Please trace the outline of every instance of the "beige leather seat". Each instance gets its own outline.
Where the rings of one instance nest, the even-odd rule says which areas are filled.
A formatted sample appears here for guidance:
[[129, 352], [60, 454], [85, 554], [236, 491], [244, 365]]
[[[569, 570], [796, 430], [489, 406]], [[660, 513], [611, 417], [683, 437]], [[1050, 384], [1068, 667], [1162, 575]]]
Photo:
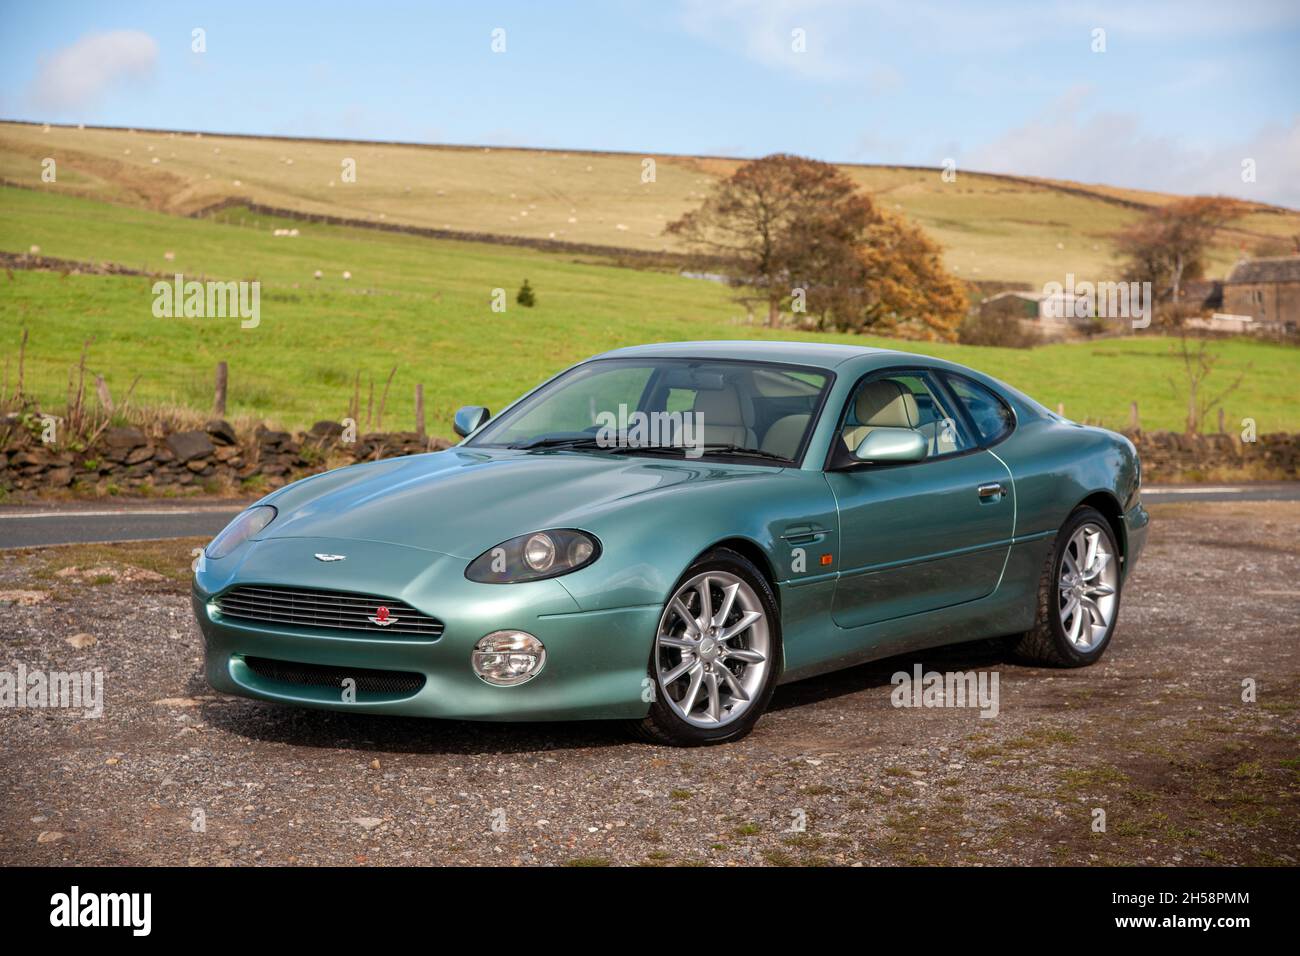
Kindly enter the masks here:
[[893, 427], [917, 429], [919, 425], [919, 411], [914, 395], [895, 380], [883, 379], [867, 383], [860, 389], [855, 399], [855, 415], [860, 424], [846, 427], [841, 436], [851, 452], [856, 450], [862, 441], [875, 427]]
[[762, 440], [761, 450], [793, 460], [797, 452], [810, 418], [809, 414], [792, 414], [778, 419], [769, 427]]
[[702, 441], [707, 444], [730, 444], [746, 447], [753, 447], [757, 440], [753, 428], [753, 409], [734, 385], [728, 385], [722, 389], [697, 391], [692, 410], [702, 416]]
[[926, 437], [928, 448], [928, 457], [934, 457], [951, 453], [959, 450], [956, 433], [953, 426], [945, 427], [945, 421], [936, 421], [928, 424], [919, 429]]

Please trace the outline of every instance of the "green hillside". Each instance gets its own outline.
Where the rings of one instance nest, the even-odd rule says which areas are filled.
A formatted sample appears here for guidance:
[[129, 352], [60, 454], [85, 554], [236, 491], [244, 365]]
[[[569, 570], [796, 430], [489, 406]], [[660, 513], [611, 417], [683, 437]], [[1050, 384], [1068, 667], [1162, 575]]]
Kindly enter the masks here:
[[[734, 171], [739, 160], [473, 147], [447, 147], [241, 137], [0, 123], [0, 177], [14, 183], [167, 212], [189, 213], [235, 197], [278, 208], [385, 223], [651, 250], [676, 248], [663, 231], [665, 224], [697, 205], [718, 177]], [[1165, 194], [958, 171], [956, 182], [944, 182], [938, 169], [850, 165], [843, 168], [881, 203], [919, 222], [944, 248], [948, 266], [963, 279], [1011, 281], [1037, 287], [1071, 273], [1094, 279], [1113, 278], [1114, 258], [1109, 235], [1139, 215], [1139, 208], [1175, 199]], [[1210, 265], [1220, 274], [1246, 250], [1271, 238], [1300, 234], [1300, 213], [1262, 206], [1221, 235]], [[43, 184], [41, 161], [49, 157], [57, 162], [57, 183]], [[356, 182], [343, 182], [343, 160], [356, 160]], [[643, 161], [654, 158], [654, 182], [643, 182]]]
[[[450, 415], [459, 404], [482, 403], [495, 408], [572, 361], [612, 347], [650, 341], [729, 338], [817, 339], [911, 349], [954, 359], [1001, 377], [1053, 407], [1063, 401], [1068, 416], [1125, 424], [1130, 400], [1139, 400], [1145, 427], [1181, 427], [1184, 407], [1169, 383], [1182, 375], [1170, 340], [1150, 335], [1025, 350], [910, 344], [876, 338], [775, 331], [751, 324], [725, 288], [713, 283], [500, 245], [440, 241], [382, 232], [247, 218], [245, 226], [182, 217], [33, 190], [0, 188], [0, 252], [23, 253], [38, 245], [42, 255], [200, 277], [261, 281], [261, 326], [244, 331], [234, 319], [155, 319], [150, 278], [133, 276], [81, 275], [15, 269], [0, 279], [0, 349], [12, 387], [20, 329], [29, 329], [26, 384], [48, 404], [60, 404], [84, 340], [91, 339], [89, 367], [105, 377], [117, 397], [139, 376], [134, 401], [208, 407], [215, 363], [230, 363], [230, 414], [259, 416], [292, 428], [344, 415], [358, 371], [364, 384], [373, 377], [379, 390], [392, 367], [397, 367], [384, 423], [389, 427], [411, 427], [414, 384], [424, 383], [432, 432], [448, 435]], [[1300, 428], [1300, 352], [1266, 343], [1238, 340], [1215, 342], [1224, 382], [1250, 366], [1243, 384], [1226, 402], [1229, 421], [1252, 416], [1262, 431]], [[516, 306], [513, 295], [526, 277], [538, 293], [533, 310]], [[495, 314], [489, 307], [493, 288], [506, 290], [509, 311]], [[272, 228], [292, 226], [298, 237], [275, 237]]]

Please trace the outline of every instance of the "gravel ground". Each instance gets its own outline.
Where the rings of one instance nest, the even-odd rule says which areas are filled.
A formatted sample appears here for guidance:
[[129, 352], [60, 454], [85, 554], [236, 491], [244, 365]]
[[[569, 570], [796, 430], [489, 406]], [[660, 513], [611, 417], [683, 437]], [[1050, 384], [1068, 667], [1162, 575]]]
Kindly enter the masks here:
[[[1157, 506], [1149, 549], [1128, 587], [1118, 633], [1103, 662], [1087, 670], [1057, 671], [1020, 666], [987, 643], [884, 661], [778, 689], [772, 710], [748, 739], [728, 746], [686, 751], [635, 744], [609, 724], [492, 725], [354, 716], [298, 710], [213, 694], [200, 678], [199, 639], [187, 602], [190, 540], [0, 552], [0, 669], [104, 670], [105, 707], [97, 720], [64, 709], [0, 709], [0, 864], [865, 864], [1296, 864], [1300, 857], [1300, 582], [1300, 503], [1262, 502]], [[989, 720], [974, 709], [902, 709], [891, 706], [891, 674], [920, 662], [928, 669], [997, 672], [1001, 713]], [[1241, 700], [1246, 679], [1256, 681], [1257, 700]]]

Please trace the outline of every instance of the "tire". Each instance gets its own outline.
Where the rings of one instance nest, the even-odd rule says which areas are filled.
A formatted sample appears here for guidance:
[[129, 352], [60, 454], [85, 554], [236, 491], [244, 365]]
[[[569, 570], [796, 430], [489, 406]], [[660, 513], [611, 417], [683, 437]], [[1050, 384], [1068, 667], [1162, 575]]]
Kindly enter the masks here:
[[[1109, 644], [1118, 620], [1121, 594], [1120, 552], [1108, 520], [1092, 507], [1082, 507], [1073, 512], [1064, 524], [1044, 565], [1039, 582], [1035, 625], [1015, 640], [1012, 652], [1030, 662], [1055, 667], [1079, 667], [1091, 665], [1101, 658]], [[1093, 534], [1098, 549], [1090, 567], [1079, 559], [1087, 557]], [[1093, 619], [1100, 613], [1104, 626]], [[1067, 588], [1067, 581], [1077, 582], [1074, 587]]]
[[[651, 743], [675, 746], [702, 746], [739, 740], [751, 731], [771, 700], [782, 661], [779, 611], [771, 586], [750, 560], [731, 549], [717, 548], [697, 559], [678, 580], [660, 616], [647, 669], [653, 694], [648, 715], [632, 725], [636, 737]], [[708, 589], [710, 616], [703, 605], [703, 589]]]

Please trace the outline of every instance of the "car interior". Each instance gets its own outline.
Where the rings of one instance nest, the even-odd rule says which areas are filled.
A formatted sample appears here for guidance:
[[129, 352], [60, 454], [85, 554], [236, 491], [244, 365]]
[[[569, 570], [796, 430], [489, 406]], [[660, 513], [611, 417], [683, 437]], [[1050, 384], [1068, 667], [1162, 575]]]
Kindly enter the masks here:
[[669, 411], [691, 411], [702, 415], [704, 443], [730, 444], [759, 449], [791, 460], [795, 459], [820, 397], [824, 377], [816, 375], [800, 376], [777, 369], [746, 367], [728, 367], [717, 370], [691, 370], [669, 375], [665, 384], [668, 390], [662, 406]]
[[861, 384], [849, 404], [840, 436], [850, 455], [874, 429], [883, 427], [908, 429], [920, 432], [926, 439], [927, 457], [932, 458], [963, 450], [970, 445], [958, 420], [946, 410], [925, 376], [916, 373], [872, 378]]
[[[691, 411], [703, 415], [703, 442], [753, 447], [794, 460], [816, 409], [821, 387], [779, 370], [748, 367], [714, 367], [676, 370], [665, 375], [646, 405], [673, 411]], [[851, 454], [875, 427], [905, 428], [920, 432], [925, 437], [928, 457], [938, 457], [971, 447], [961, 424], [947, 410], [932, 381], [923, 373], [896, 373], [863, 381], [848, 406], [840, 434], [846, 450]]]

